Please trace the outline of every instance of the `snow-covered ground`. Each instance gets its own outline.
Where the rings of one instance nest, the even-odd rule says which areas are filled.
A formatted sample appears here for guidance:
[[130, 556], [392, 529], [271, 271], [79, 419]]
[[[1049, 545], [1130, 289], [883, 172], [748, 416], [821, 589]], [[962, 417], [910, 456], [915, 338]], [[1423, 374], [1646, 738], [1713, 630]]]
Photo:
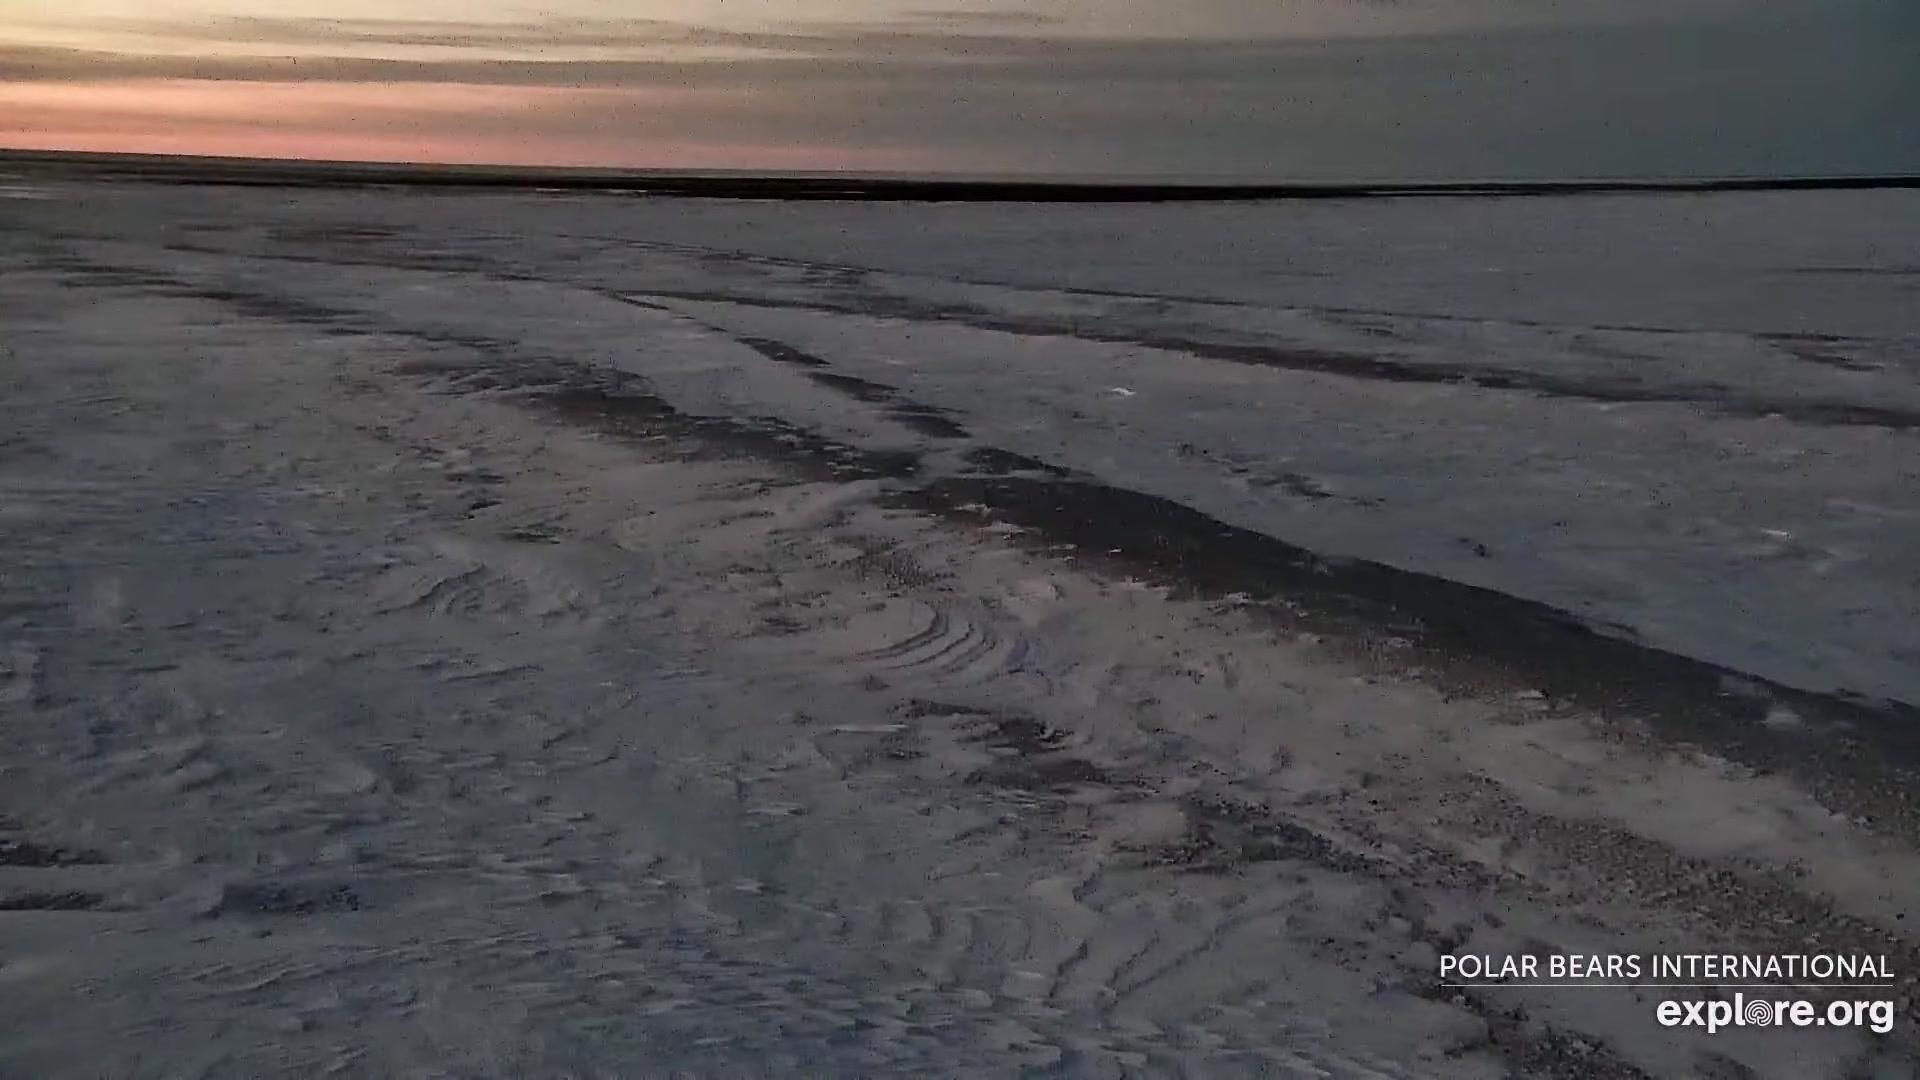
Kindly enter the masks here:
[[1875, 950], [1920, 976], [1907, 916], [1920, 889], [1920, 633], [1920, 192], [1865, 192], [1105, 207], [829, 204], [38, 183], [13, 179], [0, 212], [0, 898], [0, 1072], [28, 1075], [546, 1075], [982, 1073], [1039, 1065], [1067, 1074], [1687, 1075], [1712, 1056], [1761, 1076], [1872, 1075], [1911, 1059], [1911, 1028], [1876, 1043], [1848, 1030], [1690, 1035], [1658, 1026], [1635, 991], [1452, 991], [1434, 980], [1436, 954], [1459, 949]]
[[[400, 272], [338, 276], [327, 267], [370, 261], [529, 277], [643, 298], [717, 335], [764, 337], [819, 355], [839, 373], [892, 386], [995, 444], [1327, 553], [1365, 558], [1533, 598], [1666, 648], [1811, 690], [1920, 703], [1920, 500], [1920, 196], [1901, 191], [1122, 207], [817, 205], [580, 198], [507, 198], [230, 191], [88, 194], [84, 210], [34, 209], [78, 236], [316, 261], [274, 264], [274, 273], [343, 299], [370, 289], [392, 304], [433, 307], [432, 284]], [[854, 436], [833, 396], [780, 393], [751, 401], [754, 411]], [[645, 343], [599, 340], [581, 326], [568, 346], [612, 361]], [[513, 311], [484, 332], [511, 339], [526, 313]]]

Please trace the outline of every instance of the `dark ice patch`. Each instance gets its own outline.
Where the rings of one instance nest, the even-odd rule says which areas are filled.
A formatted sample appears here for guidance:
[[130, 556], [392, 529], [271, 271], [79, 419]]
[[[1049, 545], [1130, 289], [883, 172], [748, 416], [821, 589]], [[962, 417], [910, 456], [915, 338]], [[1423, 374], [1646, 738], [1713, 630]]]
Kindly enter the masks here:
[[95, 865], [106, 862], [105, 857], [97, 851], [46, 846], [30, 840], [0, 838], [0, 866], [41, 868], [80, 865]]
[[309, 883], [246, 883], [225, 885], [206, 913], [207, 917], [238, 916], [303, 916], [361, 911], [362, 900], [348, 885], [328, 882]]
[[79, 890], [59, 890], [55, 891], [33, 891], [0, 895], [0, 912], [45, 911], [84, 911], [96, 909], [103, 903], [103, 897], [97, 893]]
[[1188, 828], [1183, 839], [1150, 853], [1152, 863], [1208, 873], [1225, 873], [1253, 864], [1281, 861], [1303, 862], [1342, 872], [1370, 872], [1375, 869], [1369, 860], [1341, 851], [1329, 839], [1298, 823], [1279, 816], [1266, 807], [1216, 797], [1189, 799], [1183, 808]]

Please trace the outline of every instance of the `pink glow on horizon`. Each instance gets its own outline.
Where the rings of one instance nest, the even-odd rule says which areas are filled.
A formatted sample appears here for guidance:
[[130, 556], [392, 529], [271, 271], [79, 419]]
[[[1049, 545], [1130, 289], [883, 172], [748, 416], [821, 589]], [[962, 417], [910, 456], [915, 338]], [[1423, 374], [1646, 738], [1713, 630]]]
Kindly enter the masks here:
[[[226, 82], [187, 79], [0, 83], [0, 147], [19, 149], [450, 164], [821, 170], [915, 170], [929, 167], [926, 155], [895, 149], [791, 144], [760, 145], [657, 137], [620, 128], [621, 110], [651, 120], [715, 101], [695, 102], [682, 92], [450, 83], [375, 84], [371, 83]], [[604, 118], [580, 131], [582, 112]]]

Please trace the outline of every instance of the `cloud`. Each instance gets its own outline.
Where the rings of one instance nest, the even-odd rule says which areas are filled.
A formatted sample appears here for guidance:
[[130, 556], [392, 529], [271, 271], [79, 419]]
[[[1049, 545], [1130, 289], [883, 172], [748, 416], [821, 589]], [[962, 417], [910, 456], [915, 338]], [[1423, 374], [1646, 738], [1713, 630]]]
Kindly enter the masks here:
[[1035, 36], [1005, 33], [1008, 28], [1049, 26], [1054, 20], [1039, 15], [927, 12], [924, 16], [890, 21], [850, 22], [819, 21], [783, 29], [739, 29], [652, 18], [551, 18], [529, 21], [507, 21], [229, 16], [189, 20], [127, 18], [89, 22], [85, 37], [102, 44], [98, 51], [146, 55], [322, 54], [346, 58], [448, 57], [463, 52], [519, 58], [675, 50], [681, 58], [696, 59], [704, 55], [833, 56], [969, 55], [1045, 47]]
[[185, 78], [284, 81], [454, 82], [560, 86], [805, 86], [853, 80], [885, 84], [901, 82], [968, 84], [982, 79], [1020, 84], [1080, 84], [1090, 87], [1109, 82], [1230, 81], [1261, 75], [1279, 65], [1308, 69], [1340, 62], [1323, 46], [1294, 42], [1252, 42], [1019, 39], [1000, 36], [873, 34], [761, 39], [762, 52], [713, 58], [669, 59], [657, 57], [548, 58], [534, 54], [507, 59], [459, 55], [364, 56], [331, 54], [296, 56], [255, 53], [186, 55], [0, 44], [0, 78], [45, 80], [127, 78]]
[[620, 46], [700, 43], [724, 36], [708, 28], [665, 20], [640, 18], [557, 20], [513, 22], [403, 18], [389, 19], [332, 19], [254, 16], [228, 16], [188, 22], [153, 19], [120, 20], [112, 26], [127, 32], [197, 41], [269, 46], [354, 44], [486, 48], [539, 48], [575, 45]]
[[653, 17], [551, 16], [518, 20], [237, 15], [93, 18], [70, 22], [0, 17], [0, 27], [16, 27], [16, 43], [80, 45], [138, 54], [236, 55], [250, 52], [389, 57], [415, 55], [417, 51], [503, 53], [529, 59], [574, 51], [679, 49], [687, 59], [704, 50], [803, 56], [855, 56], [879, 59], [903, 56], [1033, 55], [1077, 42], [1110, 48], [1185, 42], [1199, 45], [1419, 34], [1557, 21], [1578, 24], [1627, 12], [1686, 12], [1742, 0], [1564, 0], [1544, 5], [1498, 0], [1192, 0], [1172, 7], [1153, 0], [1108, 0], [1094, 7], [1075, 0], [1051, 0], [1060, 10], [1047, 11], [1045, 0], [1029, 9], [924, 8], [856, 20], [794, 19], [760, 24], [722, 24]]
[[964, 26], [969, 27], [995, 26], [1000, 27], [1047, 27], [1060, 25], [1064, 20], [1058, 15], [1034, 11], [984, 11], [957, 9], [929, 9], [902, 12], [900, 17], [910, 22], [952, 27]]

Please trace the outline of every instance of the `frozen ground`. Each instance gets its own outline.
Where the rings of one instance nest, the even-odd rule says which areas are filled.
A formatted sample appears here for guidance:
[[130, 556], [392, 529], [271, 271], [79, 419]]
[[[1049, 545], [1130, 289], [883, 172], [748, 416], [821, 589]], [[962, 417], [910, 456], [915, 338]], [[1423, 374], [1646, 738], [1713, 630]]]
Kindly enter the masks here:
[[[1157, 207], [835, 205], [258, 192], [176, 196], [164, 190], [15, 206], [75, 241], [156, 245], [205, 274], [290, 280], [310, 299], [349, 307], [368, 296], [433, 323], [437, 288], [535, 280], [651, 302], [684, 333], [778, 341], [948, 415], [984, 441], [1327, 553], [1366, 558], [1539, 600], [1667, 648], [1808, 689], [1920, 703], [1920, 653], [1907, 621], [1920, 603], [1920, 456], [1913, 453], [1920, 420], [1920, 198], [1907, 191]], [[862, 426], [842, 393], [790, 394], [784, 385], [732, 402], [766, 374], [721, 358], [679, 376], [688, 391], [865, 444], [905, 445], [901, 431]], [[657, 368], [646, 342], [582, 323], [563, 331], [573, 354]], [[527, 313], [502, 311], [458, 326], [508, 340], [526, 333]]]
[[0, 967], [0, 1075], [518, 1075], [999, 1074], [1022, 1066], [1065, 1075], [1904, 1075], [1914, 1042], [1835, 1030], [1692, 1036], [1655, 1026], [1647, 991], [1455, 991], [1433, 979], [1436, 953], [1553, 948], [1885, 952], [1903, 978], [1920, 974], [1908, 916], [1920, 887], [1920, 634], [1920, 195], [1871, 192], [1134, 207], [839, 205], [7, 182], [0, 203]]

